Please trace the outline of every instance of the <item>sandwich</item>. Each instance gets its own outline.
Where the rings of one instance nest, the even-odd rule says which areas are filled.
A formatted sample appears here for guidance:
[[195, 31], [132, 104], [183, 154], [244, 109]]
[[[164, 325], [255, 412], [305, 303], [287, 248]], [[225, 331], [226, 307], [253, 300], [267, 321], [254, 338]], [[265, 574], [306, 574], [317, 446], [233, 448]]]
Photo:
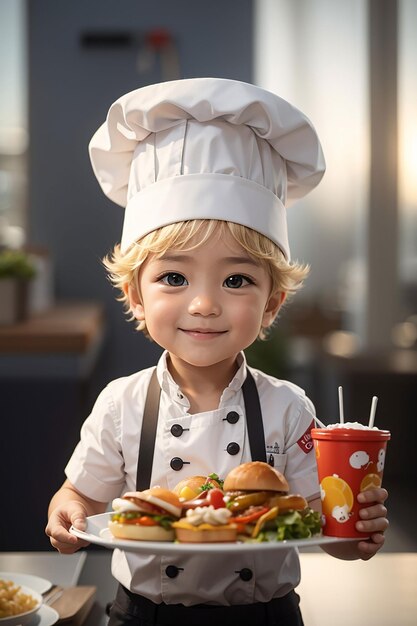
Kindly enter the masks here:
[[173, 523], [177, 541], [185, 543], [206, 543], [235, 542], [237, 539], [237, 525], [232, 522], [232, 514], [226, 507], [216, 508], [212, 505], [187, 509], [185, 517]]
[[120, 498], [114, 499], [112, 505], [114, 512], [109, 523], [110, 532], [118, 539], [126, 539], [152, 541], [172, 541], [176, 538], [172, 524], [180, 518], [182, 509], [178, 496], [174, 493], [166, 489], [157, 486], [141, 492], [127, 492]]
[[[237, 538], [237, 525], [231, 521], [232, 514], [226, 507], [223, 491], [220, 487], [223, 483], [216, 474], [212, 474], [207, 477], [199, 476], [193, 476], [180, 482], [173, 490], [179, 494], [184, 516], [178, 521], [173, 523], [177, 541], [185, 543], [202, 543], [235, 542]], [[186, 495], [190, 499], [183, 499]]]
[[233, 469], [224, 480], [224, 497], [227, 507], [232, 514], [231, 521], [238, 526], [238, 538], [242, 540], [271, 541], [279, 541], [291, 539], [308, 538], [321, 532], [320, 513], [311, 510], [305, 498], [297, 494], [289, 494], [289, 485], [284, 475], [266, 463], [257, 461], [242, 464]]
[[195, 498], [204, 499], [209, 491], [213, 489], [218, 489], [222, 487], [223, 481], [219, 478], [217, 474], [213, 473], [207, 476], [199, 475], [191, 476], [180, 481], [172, 490], [177, 494], [181, 501], [187, 501]]

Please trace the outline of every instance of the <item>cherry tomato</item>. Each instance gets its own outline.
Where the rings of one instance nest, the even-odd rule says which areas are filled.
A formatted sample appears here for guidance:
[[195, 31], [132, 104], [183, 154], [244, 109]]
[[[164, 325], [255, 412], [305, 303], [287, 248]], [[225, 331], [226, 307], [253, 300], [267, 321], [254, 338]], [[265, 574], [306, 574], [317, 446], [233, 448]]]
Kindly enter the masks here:
[[220, 489], [214, 488], [208, 491], [207, 499], [208, 503], [208, 504], [213, 506], [215, 508], [213, 509], [224, 508], [225, 504], [222, 490]]

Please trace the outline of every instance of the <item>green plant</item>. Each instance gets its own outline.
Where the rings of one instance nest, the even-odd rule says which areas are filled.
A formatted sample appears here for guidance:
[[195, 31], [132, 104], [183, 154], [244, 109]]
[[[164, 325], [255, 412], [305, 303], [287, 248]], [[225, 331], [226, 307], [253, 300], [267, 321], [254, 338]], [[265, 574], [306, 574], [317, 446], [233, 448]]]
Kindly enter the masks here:
[[29, 279], [33, 278], [36, 272], [35, 267], [30, 258], [26, 253], [16, 250], [4, 249], [0, 251], [0, 278], [8, 278]]

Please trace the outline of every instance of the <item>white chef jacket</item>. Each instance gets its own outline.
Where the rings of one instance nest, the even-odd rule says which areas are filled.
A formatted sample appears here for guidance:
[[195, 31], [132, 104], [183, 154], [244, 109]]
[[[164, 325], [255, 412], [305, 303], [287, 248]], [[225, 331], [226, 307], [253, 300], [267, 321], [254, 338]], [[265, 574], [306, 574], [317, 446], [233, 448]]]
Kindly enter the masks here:
[[[177, 556], [145, 555], [116, 549], [113, 554], [112, 572], [116, 579], [127, 588], [157, 603], [181, 603], [187, 606], [200, 603], [228, 605], [262, 602], [284, 595], [298, 585], [300, 578], [298, 552], [294, 549], [284, 549], [267, 554], [245, 553], [241, 555], [206, 554]], [[239, 355], [239, 369], [221, 397], [218, 409], [189, 415], [189, 402], [170, 374], [167, 367], [167, 353], [163, 353], [157, 366], [157, 375], [161, 388], [161, 394], [151, 484], [171, 489], [183, 478], [193, 475], [207, 475], [214, 472], [224, 478], [233, 467], [251, 460], [242, 388], [247, 368], [244, 354]], [[112, 382], [102, 391], [81, 430], [81, 438], [64, 472], [77, 490], [94, 500], [108, 502], [127, 491], [136, 490], [136, 473], [144, 405], [153, 367]], [[303, 391], [294, 384], [279, 380], [251, 368], [258, 390], [264, 427], [267, 459], [272, 455], [275, 468], [285, 474], [292, 492], [301, 494], [308, 498], [319, 497], [319, 487], [314, 453], [309, 432], [313, 421], [314, 407]], [[187, 463], [178, 471], [171, 469], [170, 462], [175, 456]], [[167, 577], [166, 568], [173, 564], [179, 569], [176, 578]], [[246, 567], [252, 571], [251, 580], [242, 580], [238, 572]], [[171, 427], [178, 423], [183, 429], [181, 436], [172, 436]], [[239, 416], [237, 423], [229, 423], [226, 415], [235, 411]]]

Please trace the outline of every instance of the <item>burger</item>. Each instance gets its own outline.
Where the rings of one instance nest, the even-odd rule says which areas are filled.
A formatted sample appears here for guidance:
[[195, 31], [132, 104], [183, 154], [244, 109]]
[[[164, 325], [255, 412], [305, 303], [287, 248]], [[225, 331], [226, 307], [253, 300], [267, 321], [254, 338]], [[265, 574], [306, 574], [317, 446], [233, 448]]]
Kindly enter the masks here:
[[194, 508], [191, 508], [186, 511], [186, 516], [173, 523], [175, 530], [177, 541], [185, 543], [205, 543], [236, 542], [238, 526], [231, 521], [232, 514], [225, 506], [217, 508], [211, 505]]
[[173, 491], [177, 494], [181, 501], [187, 501], [195, 498], [204, 499], [209, 491], [213, 489], [218, 489], [222, 487], [223, 482], [217, 474], [213, 473], [207, 476], [199, 475], [191, 476], [182, 480], [174, 487]]
[[141, 492], [127, 492], [120, 498], [114, 499], [112, 505], [114, 512], [109, 523], [109, 528], [114, 537], [121, 539], [126, 539], [152, 541], [173, 541], [175, 537], [175, 532], [171, 525], [181, 516], [182, 507], [178, 497], [175, 493], [157, 486]]
[[320, 532], [320, 514], [308, 507], [308, 503], [301, 495], [289, 494], [289, 485], [284, 475], [266, 463], [257, 461], [242, 464], [233, 469], [226, 478], [223, 486], [226, 505], [232, 514], [232, 522], [237, 525], [239, 538], [245, 540], [250, 539], [260, 541], [307, 538]]

